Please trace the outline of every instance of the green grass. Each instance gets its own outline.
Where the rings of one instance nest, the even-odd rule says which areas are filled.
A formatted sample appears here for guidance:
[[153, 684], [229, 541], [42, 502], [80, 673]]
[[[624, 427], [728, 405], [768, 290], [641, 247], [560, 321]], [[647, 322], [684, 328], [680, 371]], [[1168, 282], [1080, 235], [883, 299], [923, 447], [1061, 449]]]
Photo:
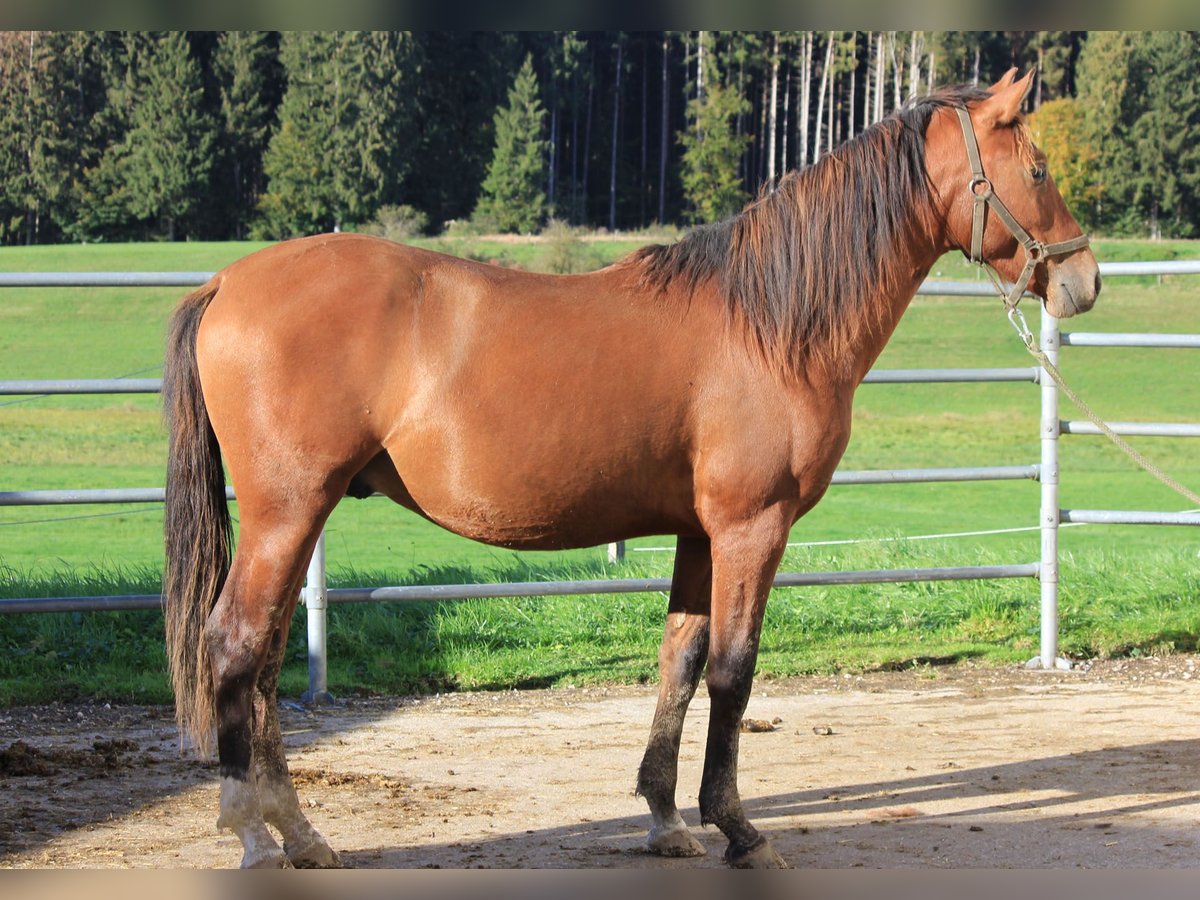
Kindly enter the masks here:
[[[661, 595], [333, 608], [330, 682], [335, 692], [493, 687], [652, 678], [665, 604]], [[1011, 662], [1037, 653], [1037, 587], [1024, 581], [804, 589], [777, 593], [768, 609], [760, 673], [777, 675], [895, 665], [914, 659], [971, 658]], [[1078, 656], [1194, 648], [1200, 613], [1196, 532], [1185, 529], [1079, 527], [1063, 529], [1062, 646]], [[1033, 463], [1039, 461], [1037, 388], [1017, 385], [863, 386], [858, 395], [853, 436], [844, 469]], [[0, 398], [0, 489], [161, 486], [165, 446], [156, 397]], [[158, 373], [164, 322], [181, 289], [9, 289], [0, 294], [0, 378], [104, 377]], [[0, 509], [0, 597], [157, 592], [161, 560], [161, 507], [151, 506], [21, 507]], [[0, 703], [68, 696], [165, 700], [160, 617], [155, 613], [0, 616]], [[608, 575], [601, 548], [559, 554], [506, 552], [460, 539], [383, 500], [345, 501], [329, 520], [328, 549], [332, 583], [343, 585], [591, 577]], [[837, 487], [792, 533], [797, 543], [1036, 526], [1039, 488], [1036, 483]], [[1071, 348], [1063, 352], [1065, 377], [1108, 419], [1195, 420], [1200, 359], [1193, 352]], [[1032, 365], [994, 300], [918, 297], [879, 363], [883, 368]], [[1028, 562], [1038, 557], [1036, 532], [955, 539], [794, 548], [783, 565], [793, 570]], [[255, 249], [248, 244], [154, 244], [0, 249], [3, 270], [214, 270]], [[1180, 510], [1186, 503], [1136, 469], [1102, 438], [1068, 437], [1062, 443], [1062, 506]], [[1083, 330], [1199, 332], [1197, 278], [1110, 279], [1095, 311], [1065, 327]], [[428, 239], [425, 245], [535, 269], [546, 262], [547, 244]], [[1136, 445], [1187, 485], [1200, 484], [1196, 442], [1135, 439]], [[1103, 260], [1200, 257], [1200, 243], [1097, 242]], [[670, 546], [671, 538], [634, 540], [622, 574], [669, 575], [671, 554], [637, 549]], [[304, 680], [304, 649], [294, 633], [283, 688], [298, 693]], [[598, 265], [643, 242], [642, 239], [586, 242]], [[958, 280], [978, 277], [963, 260], [946, 257], [933, 277]]]

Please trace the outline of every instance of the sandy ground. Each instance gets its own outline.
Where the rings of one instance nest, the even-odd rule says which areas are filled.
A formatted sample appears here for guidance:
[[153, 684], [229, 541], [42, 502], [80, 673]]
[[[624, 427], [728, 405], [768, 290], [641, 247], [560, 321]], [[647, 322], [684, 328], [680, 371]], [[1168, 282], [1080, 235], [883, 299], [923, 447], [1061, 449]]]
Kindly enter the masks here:
[[[1084, 671], [1040, 673], [972, 666], [757, 683], [746, 716], [774, 726], [742, 734], [740, 786], [750, 815], [792, 866], [820, 868], [1195, 867], [1200, 807], [1200, 691], [1197, 656], [1097, 663]], [[640, 852], [649, 816], [632, 789], [654, 704], [654, 687], [645, 686], [354, 700], [316, 711], [284, 703], [283, 722], [290, 763], [311, 819], [353, 867], [521, 867], [688, 868], [720, 865], [725, 840], [714, 828], [698, 829], [697, 801], [708, 701], [699, 693], [684, 731], [679, 806], [710, 853], [700, 860], [663, 860]], [[218, 788], [214, 765], [180, 757], [169, 709], [56, 705], [0, 711], [0, 868], [229, 867], [241, 859], [237, 839], [215, 829]]]

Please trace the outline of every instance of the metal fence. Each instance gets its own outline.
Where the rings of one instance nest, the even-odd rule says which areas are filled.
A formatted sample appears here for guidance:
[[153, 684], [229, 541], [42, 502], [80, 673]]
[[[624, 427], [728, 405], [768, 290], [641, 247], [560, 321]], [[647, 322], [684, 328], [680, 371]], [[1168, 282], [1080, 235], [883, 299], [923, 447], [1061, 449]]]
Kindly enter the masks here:
[[[1038, 561], [1012, 565], [799, 573], [779, 573], [775, 587], [1036, 577], [1041, 583], [1041, 652], [1028, 665], [1045, 670], [1069, 665], [1057, 655], [1058, 528], [1064, 523], [1200, 525], [1200, 514], [1118, 510], [1061, 510], [1058, 498], [1058, 441], [1061, 434], [1098, 434], [1092, 423], [1059, 420], [1057, 386], [1039, 366], [1003, 368], [871, 370], [866, 384], [1019, 382], [1041, 385], [1041, 462], [1021, 465], [835, 472], [833, 485], [853, 485], [1011, 480], [1035, 480], [1041, 483], [1040, 523], [1041, 549]], [[326, 589], [325, 546], [322, 534], [311, 561], [302, 598], [307, 610], [309, 659], [309, 699], [326, 697], [326, 610], [328, 603], [437, 601], [492, 597], [553, 596], [670, 590], [670, 578], [657, 578]], [[212, 272], [131, 272], [127, 273], [0, 273], [0, 287], [194, 286], [207, 282]], [[1040, 341], [1055, 365], [1062, 346], [1095, 347], [1200, 348], [1200, 335], [1064, 333], [1043, 309]], [[0, 491], [0, 506], [163, 502], [162, 488]], [[161, 379], [77, 379], [69, 380], [0, 380], [0, 395], [151, 393], [161, 390]], [[0, 613], [128, 610], [160, 607], [160, 594], [93, 597], [26, 598], [0, 600]], [[1200, 274], [1200, 260], [1100, 264], [1103, 276]], [[1112, 423], [1117, 433], [1164, 436], [1200, 436], [1200, 423]], [[988, 282], [929, 282], [922, 284], [917, 293], [944, 296], [995, 296]]]

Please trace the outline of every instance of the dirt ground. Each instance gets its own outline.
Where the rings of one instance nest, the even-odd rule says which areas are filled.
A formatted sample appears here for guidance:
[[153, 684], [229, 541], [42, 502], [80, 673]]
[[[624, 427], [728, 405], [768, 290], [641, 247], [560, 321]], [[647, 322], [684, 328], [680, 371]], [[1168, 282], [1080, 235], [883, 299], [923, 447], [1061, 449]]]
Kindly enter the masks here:
[[[1194, 655], [1098, 663], [1072, 672], [1044, 673], [966, 665], [864, 675], [757, 682], [747, 715], [756, 729], [742, 734], [740, 786], [749, 814], [791, 866], [811, 868], [1008, 867], [1195, 867], [1200, 806], [1200, 675]], [[683, 868], [720, 866], [725, 841], [714, 828], [699, 829], [697, 804], [707, 709], [702, 688], [693, 706], [683, 740], [679, 797], [682, 812], [710, 853], [699, 860], [663, 860], [640, 851], [649, 817], [632, 787], [655, 701], [653, 685], [355, 700], [314, 711], [286, 702], [282, 711], [290, 762], [310, 817], [352, 867], [518, 867]], [[241, 859], [236, 838], [215, 830], [218, 790], [215, 765], [180, 757], [171, 712], [164, 707], [54, 706], [0, 710], [0, 868], [230, 867]]]

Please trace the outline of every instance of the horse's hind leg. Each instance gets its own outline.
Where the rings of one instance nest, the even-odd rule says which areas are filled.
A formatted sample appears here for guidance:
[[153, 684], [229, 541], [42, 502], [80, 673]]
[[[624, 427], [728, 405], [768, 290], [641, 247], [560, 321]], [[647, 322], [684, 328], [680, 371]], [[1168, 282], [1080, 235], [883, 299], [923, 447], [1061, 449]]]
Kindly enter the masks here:
[[709, 540], [679, 537], [666, 623], [659, 655], [660, 691], [647, 748], [639, 770], [637, 792], [648, 800], [653, 822], [646, 843], [647, 851], [666, 856], [699, 856], [705, 853], [703, 846], [692, 836], [677, 810], [676, 797], [679, 746], [686, 712], [699, 680], [708, 650], [709, 614], [711, 595], [711, 556]]
[[[296, 604], [300, 578], [332, 501], [313, 502], [305, 508], [275, 506], [269, 516], [256, 515], [248, 497], [241, 501], [241, 524], [239, 541], [227, 581], [206, 625], [206, 638], [213, 672], [221, 785], [219, 827], [232, 829], [244, 846], [243, 867], [277, 867], [289, 864], [287, 857], [265, 825], [264, 811], [277, 818], [280, 807], [277, 797], [295, 794], [286, 771], [274, 704], [274, 681], [284, 648], [290, 616]], [[272, 787], [265, 804], [259, 793], [260, 781]], [[290, 809], [286, 798], [282, 809]]]
[[341, 865], [339, 856], [313, 827], [301, 810], [295, 788], [288, 770], [277, 713], [276, 686], [287, 639], [287, 627], [291, 619], [290, 611], [282, 623], [282, 638], [273, 649], [257, 681], [253, 701], [252, 753], [255, 781], [263, 818], [278, 830], [283, 839], [283, 848], [289, 862], [296, 868], [335, 868]]

